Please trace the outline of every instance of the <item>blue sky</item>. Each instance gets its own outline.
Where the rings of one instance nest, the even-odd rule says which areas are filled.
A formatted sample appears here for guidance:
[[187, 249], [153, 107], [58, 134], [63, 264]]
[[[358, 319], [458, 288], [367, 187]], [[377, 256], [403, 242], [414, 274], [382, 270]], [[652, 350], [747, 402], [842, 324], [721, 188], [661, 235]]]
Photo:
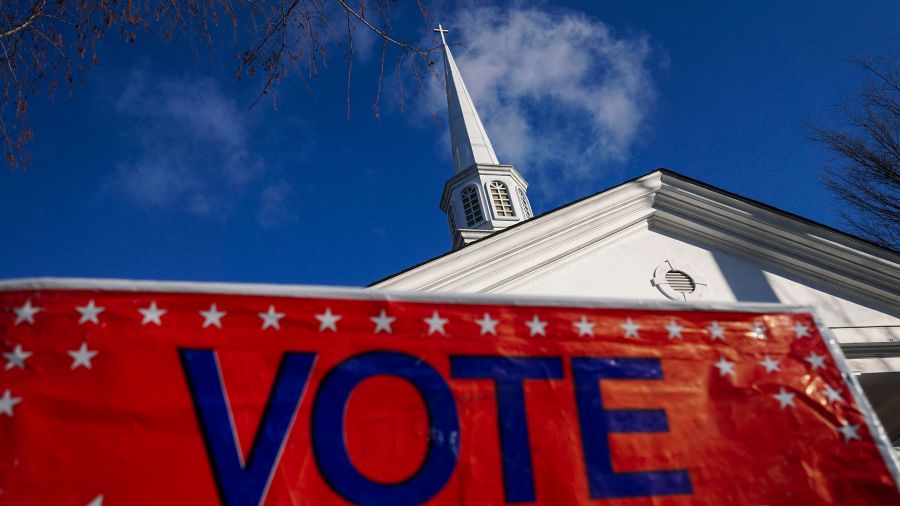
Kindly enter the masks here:
[[[331, 47], [328, 66], [306, 85], [294, 75], [277, 88], [277, 103], [267, 99], [250, 109], [261, 80], [235, 80], [233, 55], [240, 49], [227, 43], [197, 57], [177, 43], [162, 45], [146, 35], [129, 48], [109, 36], [100, 51], [101, 63], [73, 93], [31, 102], [31, 118], [37, 137], [30, 147], [33, 160], [27, 171], [0, 168], [0, 277], [59, 276], [362, 285], [449, 250], [450, 238], [438, 203], [443, 183], [452, 173], [444, 104], [434, 79], [417, 95], [410, 77], [403, 74], [403, 112], [398, 104], [397, 77], [387, 72], [379, 120], [370, 111], [376, 90], [377, 46], [360, 34], [354, 66], [350, 119], [346, 113], [346, 70], [340, 46]], [[818, 179], [830, 155], [808, 139], [805, 123], [840, 124], [835, 106], [853, 98], [865, 79], [849, 58], [898, 54], [900, 8], [895, 1], [833, 2], [568, 2], [431, 2], [430, 6], [458, 44], [453, 51], [501, 161], [515, 165], [531, 183], [529, 195], [537, 214], [662, 166], [832, 226], [843, 227], [836, 203]], [[397, 32], [431, 43], [429, 31], [412, 15], [400, 17]]]

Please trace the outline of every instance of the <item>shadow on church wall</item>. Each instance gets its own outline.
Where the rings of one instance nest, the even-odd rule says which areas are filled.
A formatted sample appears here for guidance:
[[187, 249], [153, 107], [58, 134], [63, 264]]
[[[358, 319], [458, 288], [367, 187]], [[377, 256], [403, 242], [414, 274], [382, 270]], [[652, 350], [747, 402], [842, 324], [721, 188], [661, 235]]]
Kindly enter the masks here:
[[756, 265], [720, 251], [715, 248], [709, 249], [721, 273], [737, 301], [742, 302], [756, 302], [777, 303], [781, 301], [772, 288], [764, 272]]

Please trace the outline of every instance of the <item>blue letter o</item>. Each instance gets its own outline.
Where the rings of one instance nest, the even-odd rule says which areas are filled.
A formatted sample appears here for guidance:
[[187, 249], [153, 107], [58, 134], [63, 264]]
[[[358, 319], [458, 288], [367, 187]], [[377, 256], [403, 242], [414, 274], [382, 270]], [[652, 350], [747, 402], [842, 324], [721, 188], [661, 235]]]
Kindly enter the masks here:
[[[322, 381], [313, 407], [312, 418], [312, 445], [318, 467], [324, 478], [335, 491], [349, 501], [363, 505], [394, 505], [419, 504], [431, 498], [439, 492], [450, 478], [455, 468], [459, 451], [459, 422], [454, 397], [444, 378], [431, 366], [419, 358], [399, 352], [371, 352], [354, 356], [335, 366]], [[428, 449], [423, 463], [414, 475], [399, 483], [381, 483], [372, 481], [361, 474], [351, 462], [344, 438], [344, 414], [350, 394], [364, 380], [375, 375], [390, 375], [399, 377], [411, 383], [420, 394], [426, 406], [430, 424]]]

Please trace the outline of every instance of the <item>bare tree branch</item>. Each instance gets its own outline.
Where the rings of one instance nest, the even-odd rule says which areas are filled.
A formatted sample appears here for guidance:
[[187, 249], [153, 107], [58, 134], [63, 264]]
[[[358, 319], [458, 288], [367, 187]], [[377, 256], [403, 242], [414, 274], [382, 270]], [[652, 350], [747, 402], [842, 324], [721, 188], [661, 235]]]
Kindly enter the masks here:
[[[250, 108], [264, 96], [272, 96], [273, 107], [277, 106], [275, 88], [293, 68], [310, 91], [308, 79], [316, 76], [321, 66], [327, 65], [328, 48], [344, 43], [347, 53], [347, 107], [350, 114], [351, 80], [355, 59], [354, 31], [358, 28], [370, 31], [382, 40], [381, 62], [378, 68], [373, 114], [379, 115], [377, 107], [381, 98], [386, 59], [397, 57], [398, 68], [411, 69], [418, 82], [422, 67], [429, 67], [431, 49], [422, 48], [397, 34], [392, 21], [394, 6], [390, 0], [360, 0], [356, 9], [346, 0], [80, 0], [0, 0], [0, 142], [10, 165], [25, 167], [28, 158], [25, 146], [33, 135], [28, 119], [28, 100], [43, 93], [53, 93], [60, 83], [68, 84], [71, 90], [92, 67], [100, 64], [98, 48], [110, 30], [117, 31], [126, 42], [134, 42], [140, 33], [149, 32], [165, 42], [182, 41], [195, 53], [202, 47], [214, 48], [223, 30], [218, 27], [221, 20], [232, 23], [231, 41], [249, 41], [248, 48], [237, 55], [236, 78], [254, 78], [257, 73], [263, 73], [260, 91]], [[432, 20], [421, 0], [415, 2], [424, 23]], [[332, 22], [342, 16], [346, 32], [333, 26]]]
[[353, 48], [353, 42], [352, 29], [349, 12], [345, 11], [346, 23], [347, 29], [348, 51], [347, 78], [347, 94], [346, 98], [347, 112], [347, 118], [350, 119], [351, 105], [351, 81], [353, 62], [354, 49]]
[[336, 0], [348, 13], [352, 15], [360, 21], [366, 26], [385, 40], [399, 47], [424, 56], [428, 53], [411, 44], [399, 41], [395, 39], [387, 32], [376, 27], [350, 7], [342, 0]]
[[873, 61], [858, 60], [857, 65], [874, 77], [860, 95], [859, 103], [841, 108], [847, 123], [847, 128], [841, 130], [811, 127], [813, 138], [830, 149], [841, 163], [824, 169], [823, 181], [836, 196], [850, 208], [842, 214], [849, 225], [866, 237], [886, 247], [894, 249], [900, 248], [900, 70], [896, 62], [883, 58]]
[[41, 16], [46, 5], [46, 0], [42, 0], [40, 4], [36, 4], [28, 18], [11, 28], [4, 31], [0, 32], [0, 38], [6, 38], [12, 36], [29, 27]]

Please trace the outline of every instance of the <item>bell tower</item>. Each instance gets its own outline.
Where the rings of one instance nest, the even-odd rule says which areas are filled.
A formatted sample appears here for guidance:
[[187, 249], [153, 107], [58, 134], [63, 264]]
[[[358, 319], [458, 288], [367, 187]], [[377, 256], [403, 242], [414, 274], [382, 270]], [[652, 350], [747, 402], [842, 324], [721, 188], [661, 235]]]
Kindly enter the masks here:
[[454, 250], [497, 231], [532, 217], [532, 213], [526, 192], [528, 184], [512, 165], [500, 164], [445, 39], [446, 30], [440, 25], [435, 31], [440, 34], [442, 45], [451, 140], [451, 147], [454, 166], [454, 175], [446, 181], [440, 204], [441, 208], [447, 215]]

